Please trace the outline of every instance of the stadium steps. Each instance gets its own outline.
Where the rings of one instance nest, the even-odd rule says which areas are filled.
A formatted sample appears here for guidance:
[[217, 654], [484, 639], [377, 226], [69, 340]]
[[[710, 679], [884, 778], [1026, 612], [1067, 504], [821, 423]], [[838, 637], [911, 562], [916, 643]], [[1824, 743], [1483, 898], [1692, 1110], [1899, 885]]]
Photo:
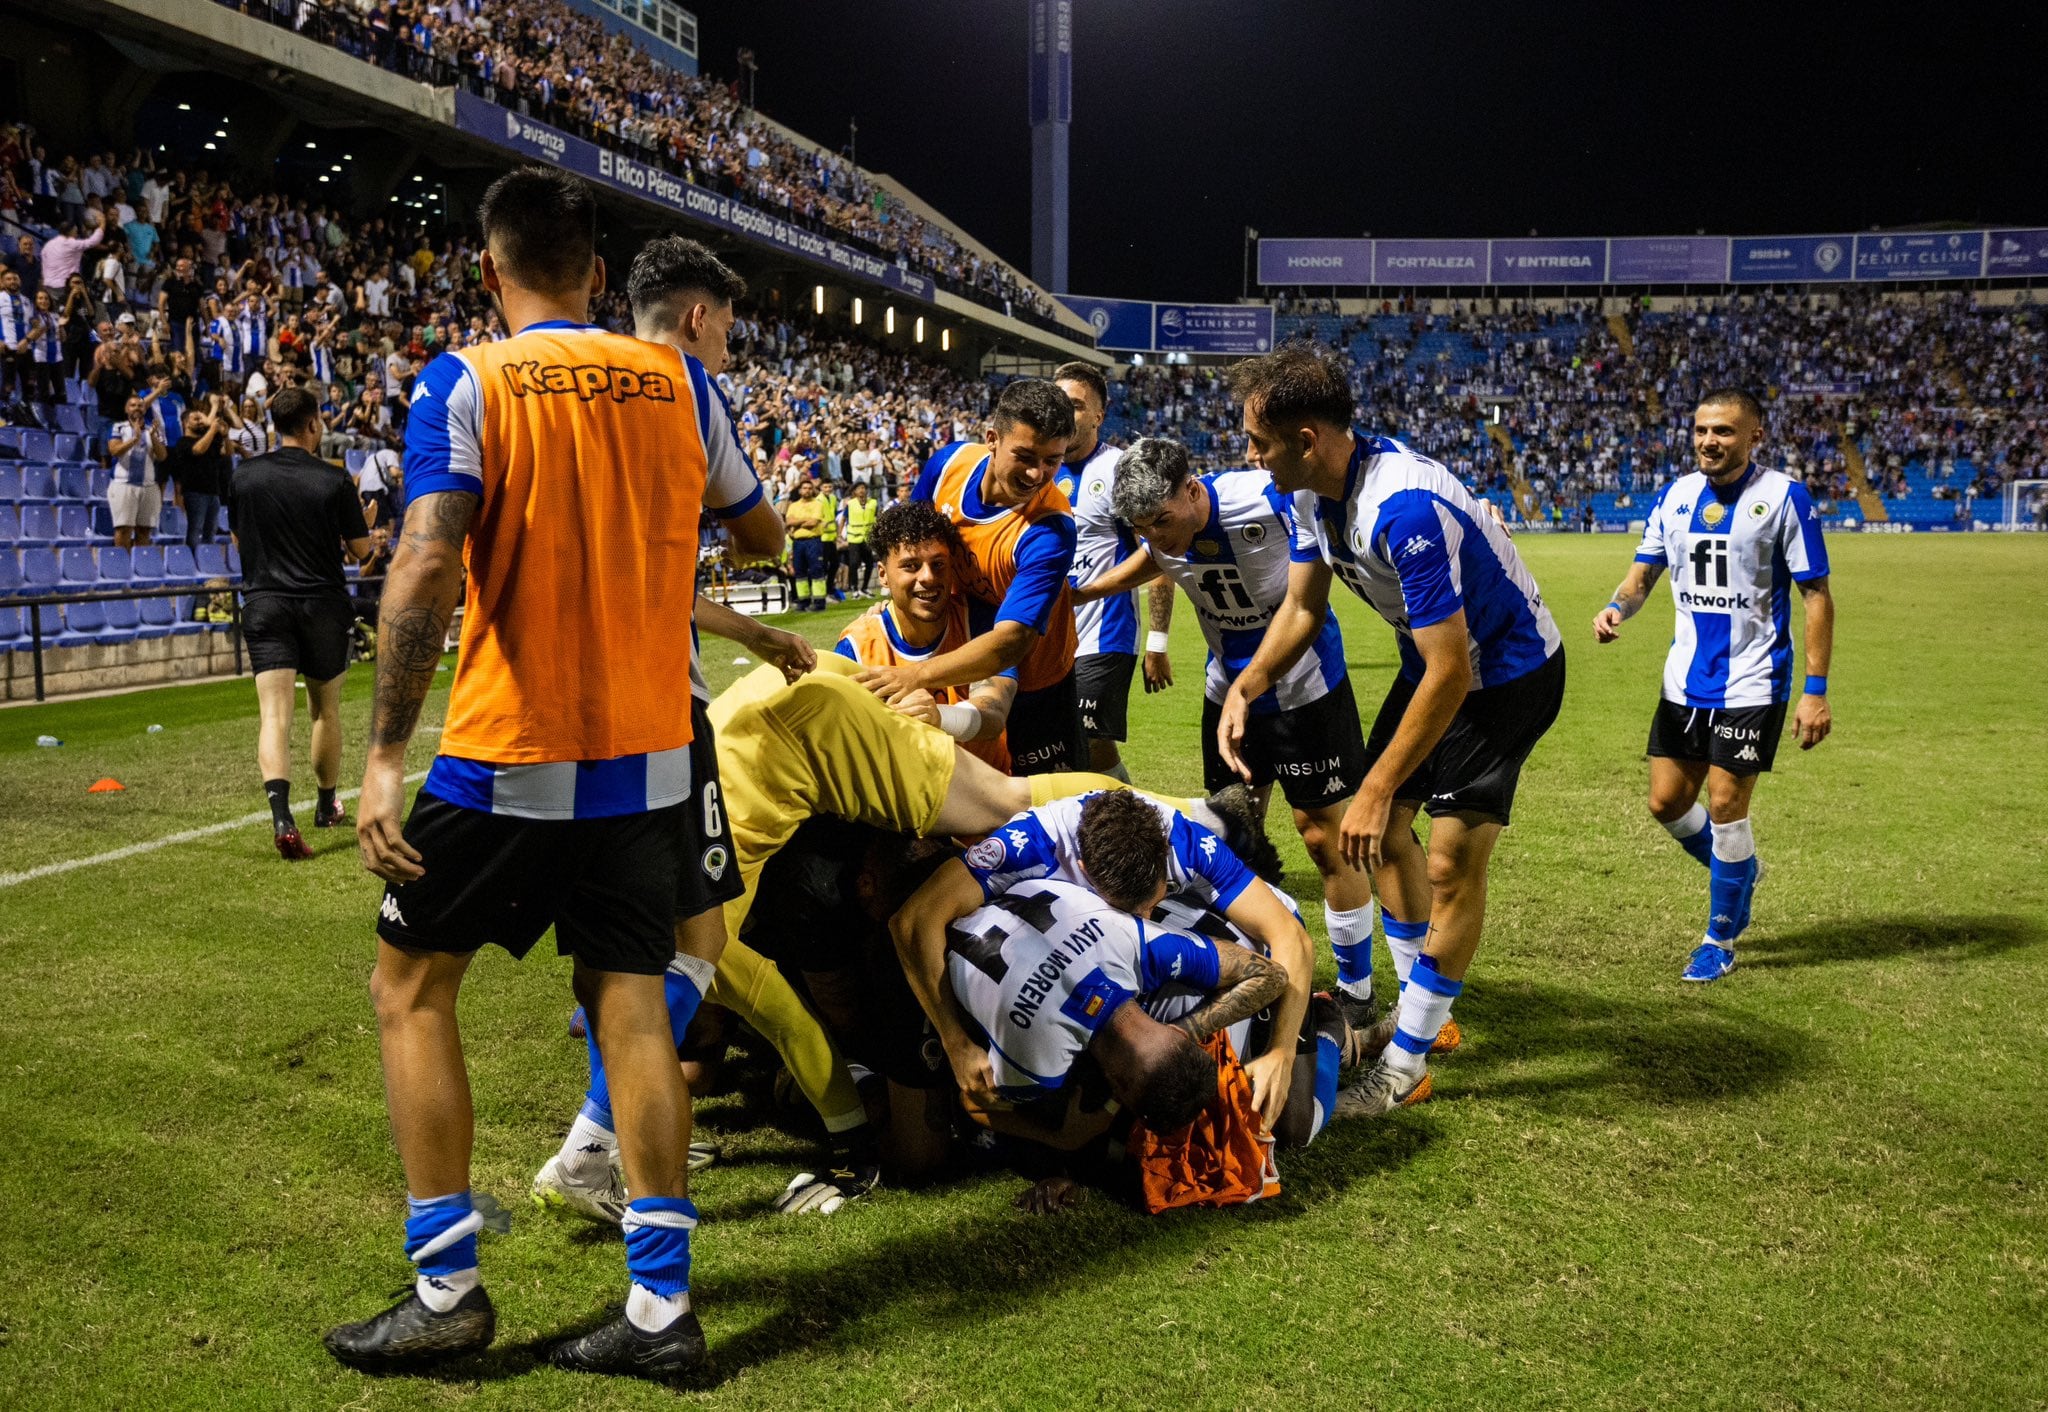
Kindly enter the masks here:
[[1608, 330], [1619, 346], [1624, 357], [1633, 361], [1635, 354], [1632, 332], [1624, 316], [1616, 314], [1607, 316], [1606, 323]]
[[1867, 523], [1889, 523], [1891, 516], [1882, 498], [1869, 483], [1865, 461], [1860, 446], [1850, 436], [1842, 435], [1838, 437], [1838, 446], [1843, 455], [1853, 491]]
[[1525, 521], [1536, 520], [1538, 512], [1533, 491], [1518, 462], [1512, 436], [1505, 427], [1497, 423], [1488, 423], [1487, 431], [1500, 451], [1503, 463], [1507, 469], [1516, 505]]

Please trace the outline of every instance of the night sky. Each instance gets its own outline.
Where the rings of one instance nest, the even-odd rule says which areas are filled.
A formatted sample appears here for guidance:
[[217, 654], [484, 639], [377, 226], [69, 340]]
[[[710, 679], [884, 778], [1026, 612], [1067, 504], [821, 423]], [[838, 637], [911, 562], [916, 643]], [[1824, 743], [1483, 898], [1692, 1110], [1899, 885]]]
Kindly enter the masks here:
[[[1476, 236], [1824, 232], [1941, 222], [2048, 225], [2048, 13], [2039, 4], [1692, 4], [1639, 0], [1507, 4], [1481, 0], [1076, 0], [1071, 245], [1075, 292], [1143, 298], [1230, 298], [1241, 290], [1245, 226], [1269, 236]], [[731, 76], [738, 46], [756, 50], [762, 111], [818, 140], [841, 146], [855, 116], [861, 164], [893, 174], [1007, 259], [1028, 267], [1030, 191], [1024, 0], [696, 0], [705, 72]]]

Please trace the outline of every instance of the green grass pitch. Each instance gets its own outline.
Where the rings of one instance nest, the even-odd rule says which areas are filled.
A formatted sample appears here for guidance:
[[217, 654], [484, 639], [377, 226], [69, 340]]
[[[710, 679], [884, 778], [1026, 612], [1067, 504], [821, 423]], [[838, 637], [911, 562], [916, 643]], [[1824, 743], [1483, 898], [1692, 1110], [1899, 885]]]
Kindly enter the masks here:
[[[775, 1219], [766, 1206], [814, 1148], [731, 1098], [701, 1106], [729, 1156], [700, 1179], [694, 1286], [718, 1368], [691, 1400], [712, 1407], [2039, 1407], [2048, 1404], [2048, 590], [2048, 541], [2027, 537], [1835, 537], [1836, 736], [1810, 755], [1788, 746], [1757, 793], [1757, 838], [1772, 868], [1734, 976], [1702, 991], [1676, 980], [1704, 921], [1704, 876], [1645, 814], [1642, 748], [1671, 610], [1665, 590], [1616, 647], [1595, 649], [1588, 624], [1628, 561], [1623, 538], [1526, 538], [1522, 545], [1567, 637], [1570, 685], [1563, 717], [1533, 759], [1494, 869], [1489, 932], [1459, 1011], [1467, 1047], [1437, 1066], [1437, 1099], [1376, 1125], [1339, 1127], [1283, 1162], [1284, 1195], [1251, 1208], [1146, 1219], [1101, 1198], [1057, 1220], [1013, 1212], [1014, 1177], [878, 1196], [832, 1218]], [[536, 1368], [532, 1349], [624, 1293], [618, 1240], [526, 1208], [526, 1185], [577, 1107], [583, 1054], [565, 1035], [567, 968], [544, 944], [524, 966], [488, 952], [473, 970], [463, 1009], [478, 1109], [476, 1184], [521, 1212], [510, 1236], [485, 1238], [482, 1264], [502, 1315], [493, 1353], [442, 1378], [368, 1379], [331, 1363], [317, 1341], [328, 1324], [369, 1313], [410, 1275], [399, 1251], [403, 1185], [385, 1124], [367, 980], [376, 892], [347, 839], [312, 834], [318, 861], [285, 867], [259, 824], [0, 889], [0, 1408], [633, 1408], [671, 1405], [677, 1394]], [[86, 856], [261, 810], [253, 759], [253, 690], [246, 680], [0, 712], [0, 873]], [[1185, 604], [1174, 631], [1179, 687], [1133, 700], [1135, 776], [1171, 791], [1198, 788], [1199, 648]], [[1347, 599], [1340, 607], [1361, 704], [1376, 705], [1394, 661], [1390, 634]], [[369, 678], [350, 676], [345, 785], [359, 780]], [[1290, 881], [1320, 939], [1312, 876], [1289, 833]], [[731, 679], [736, 649], [705, 639], [715, 683]], [[827, 643], [840, 618], [788, 620]], [[127, 792], [86, 794], [106, 774]]]

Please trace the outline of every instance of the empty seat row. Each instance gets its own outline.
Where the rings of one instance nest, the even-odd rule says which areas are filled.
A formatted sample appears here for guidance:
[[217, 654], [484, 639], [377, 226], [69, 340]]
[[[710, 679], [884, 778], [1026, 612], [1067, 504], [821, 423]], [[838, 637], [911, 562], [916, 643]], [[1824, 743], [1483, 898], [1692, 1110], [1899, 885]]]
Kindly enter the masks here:
[[154, 588], [238, 578], [241, 568], [240, 555], [233, 544], [200, 544], [196, 552], [181, 543], [124, 549], [111, 546], [25, 549], [19, 552], [0, 548], [0, 597], [84, 592], [125, 587]]
[[54, 464], [18, 464], [0, 463], [0, 505], [75, 502], [106, 499], [113, 475], [109, 469], [82, 463]]
[[22, 460], [36, 462], [85, 460], [92, 453], [88, 444], [91, 439], [82, 426], [78, 432], [51, 432], [39, 428], [17, 427], [0, 427], [0, 448], [13, 449]]
[[44, 646], [66, 648], [95, 645], [117, 645], [133, 641], [227, 630], [228, 624], [191, 621], [195, 600], [192, 596], [118, 600], [64, 605], [41, 605], [35, 609], [0, 608], [0, 650], [26, 650], [32, 645], [35, 623], [30, 613], [39, 614]]

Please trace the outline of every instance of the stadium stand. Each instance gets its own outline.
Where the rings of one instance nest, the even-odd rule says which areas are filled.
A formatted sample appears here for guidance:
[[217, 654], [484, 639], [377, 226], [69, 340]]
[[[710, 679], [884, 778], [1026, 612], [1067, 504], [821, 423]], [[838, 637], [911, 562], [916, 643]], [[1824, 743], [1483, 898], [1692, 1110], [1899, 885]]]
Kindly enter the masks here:
[[683, 74], [665, 66], [637, 42], [554, 0], [465, 0], [455, 5], [406, 0], [380, 5], [318, 0], [280, 6], [268, 0], [219, 0], [225, 7], [290, 28], [387, 70], [437, 86], [453, 85], [577, 135], [620, 149], [694, 183], [748, 200], [781, 217], [910, 265], [949, 290], [993, 308], [1012, 307], [1049, 322], [1051, 300], [1012, 268], [928, 220], [858, 165], [772, 125], [742, 104], [738, 84]]

